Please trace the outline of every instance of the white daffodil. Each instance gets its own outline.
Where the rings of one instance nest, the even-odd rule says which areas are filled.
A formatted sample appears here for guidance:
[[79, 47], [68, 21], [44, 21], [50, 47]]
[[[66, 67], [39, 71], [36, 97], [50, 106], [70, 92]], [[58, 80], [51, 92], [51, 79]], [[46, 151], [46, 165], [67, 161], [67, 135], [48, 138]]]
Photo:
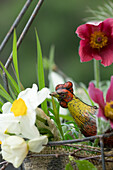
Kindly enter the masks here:
[[47, 144], [48, 140], [47, 136], [46, 135], [42, 135], [44, 136], [41, 136], [37, 138], [32, 139], [28, 141], [29, 150], [33, 152], [39, 153], [44, 147], [43, 145]]
[[[38, 91], [37, 91], [38, 89], [36, 83], [35, 85], [34, 83], [32, 88], [28, 88], [25, 90], [19, 93], [18, 97], [12, 104], [9, 102], [5, 103], [2, 108], [3, 111], [3, 115], [7, 115], [5, 119], [4, 117], [4, 121], [5, 121], [9, 120], [10, 124], [10, 128], [6, 126], [8, 128], [4, 129], [6, 130], [10, 133], [12, 133], [13, 132], [9, 130], [12, 128], [14, 129], [13, 133], [18, 134], [17, 132], [17, 128], [13, 128], [13, 124], [14, 122], [12, 120], [12, 125], [10, 119], [10, 115], [12, 114], [13, 119], [11, 119], [17, 121], [18, 125], [17, 126], [19, 125], [18, 130], [20, 129], [20, 132], [23, 138], [24, 137], [30, 139], [34, 138], [38, 136], [39, 136], [39, 132], [35, 125], [36, 115], [36, 110], [37, 106], [41, 104], [49, 95], [50, 92], [48, 88], [43, 88], [42, 90]], [[2, 116], [0, 114], [0, 120], [2, 120]]]
[[2, 152], [3, 159], [13, 164], [15, 168], [18, 168], [22, 163], [24, 159], [28, 153], [28, 146], [24, 139], [20, 138], [22, 137], [14, 136], [10, 136], [8, 137], [4, 140], [3, 141], [1, 145], [1, 150], [2, 148], [1, 154]]

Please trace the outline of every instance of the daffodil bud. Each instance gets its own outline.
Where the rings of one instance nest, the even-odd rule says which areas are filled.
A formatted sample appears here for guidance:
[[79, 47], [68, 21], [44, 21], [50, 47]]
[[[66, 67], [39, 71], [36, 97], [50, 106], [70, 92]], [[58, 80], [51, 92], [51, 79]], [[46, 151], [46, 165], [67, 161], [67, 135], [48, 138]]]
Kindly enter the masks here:
[[8, 137], [4, 140], [3, 141], [1, 145], [3, 159], [4, 159], [9, 162], [13, 164], [15, 168], [18, 168], [22, 163], [24, 159], [28, 153], [28, 146], [24, 139], [20, 138], [22, 137], [14, 136], [10, 136]]

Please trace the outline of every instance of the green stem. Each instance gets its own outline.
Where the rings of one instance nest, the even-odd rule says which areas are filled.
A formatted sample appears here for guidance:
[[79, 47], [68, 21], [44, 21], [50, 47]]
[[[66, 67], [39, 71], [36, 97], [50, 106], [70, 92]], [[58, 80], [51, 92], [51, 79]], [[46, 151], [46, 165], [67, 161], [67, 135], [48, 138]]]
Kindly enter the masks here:
[[52, 96], [52, 102], [54, 113], [55, 118], [56, 120], [57, 126], [59, 130], [63, 140], [64, 140], [64, 136], [63, 132], [62, 127], [59, 116], [59, 112], [57, 110], [54, 98]]
[[[99, 62], [99, 61], [94, 59], [94, 76], [96, 83], [96, 88], [99, 88], [100, 75]], [[94, 144], [94, 146], [98, 146], [99, 140], [100, 139], [95, 139]], [[98, 133], [97, 132], [97, 134], [98, 134]]]
[[99, 88], [100, 75], [99, 62], [99, 61], [94, 59], [94, 77], [96, 81], [96, 88]]

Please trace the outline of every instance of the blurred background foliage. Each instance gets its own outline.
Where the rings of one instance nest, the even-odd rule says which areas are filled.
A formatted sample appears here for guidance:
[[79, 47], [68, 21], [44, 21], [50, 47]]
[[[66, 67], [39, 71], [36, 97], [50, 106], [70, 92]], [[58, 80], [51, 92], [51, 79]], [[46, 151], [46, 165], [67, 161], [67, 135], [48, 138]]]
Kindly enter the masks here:
[[[78, 50], [79, 44], [80, 39], [76, 36], [75, 31], [80, 24], [84, 24], [83, 18], [88, 17], [92, 14], [86, 12], [88, 6], [89, 7], [95, 10], [99, 6], [104, 5], [102, 4], [108, 1], [100, 0], [72, 0], [68, 1], [64, 0], [45, 0], [39, 12], [31, 26], [20, 47], [18, 51], [19, 68], [21, 81], [25, 88], [32, 85], [32, 84], [37, 82], [36, 69], [36, 46], [35, 27], [38, 33], [41, 44], [42, 49], [43, 57], [48, 57], [51, 45], [55, 45], [55, 62], [58, 67], [68, 76], [73, 78], [77, 83], [82, 82], [87, 85], [94, 78], [93, 73], [93, 61], [85, 63], [80, 63], [80, 58], [78, 54]], [[0, 44], [19, 13], [26, 1], [27, 0], [0, 0]], [[29, 8], [19, 24], [16, 30], [18, 38], [25, 25], [35, 6], [38, 1], [33, 0]], [[11, 52], [12, 48], [12, 36], [3, 50], [0, 54], [0, 59], [4, 65], [6, 61]], [[111, 75], [113, 74], [113, 65], [109, 66], [110, 67], [105, 67], [101, 65], [101, 80], [109, 80]], [[45, 73], [46, 79], [46, 84], [48, 84], [47, 77], [47, 72]]]

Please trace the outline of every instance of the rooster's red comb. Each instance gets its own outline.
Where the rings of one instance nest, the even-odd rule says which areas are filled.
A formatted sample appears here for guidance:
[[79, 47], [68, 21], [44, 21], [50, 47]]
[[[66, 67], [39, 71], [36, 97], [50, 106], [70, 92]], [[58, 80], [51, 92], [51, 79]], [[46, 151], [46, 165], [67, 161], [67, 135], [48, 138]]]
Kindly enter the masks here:
[[60, 89], [66, 89], [72, 93], [73, 93], [73, 86], [72, 82], [69, 81], [63, 84], [60, 84], [56, 86], [56, 91]]

